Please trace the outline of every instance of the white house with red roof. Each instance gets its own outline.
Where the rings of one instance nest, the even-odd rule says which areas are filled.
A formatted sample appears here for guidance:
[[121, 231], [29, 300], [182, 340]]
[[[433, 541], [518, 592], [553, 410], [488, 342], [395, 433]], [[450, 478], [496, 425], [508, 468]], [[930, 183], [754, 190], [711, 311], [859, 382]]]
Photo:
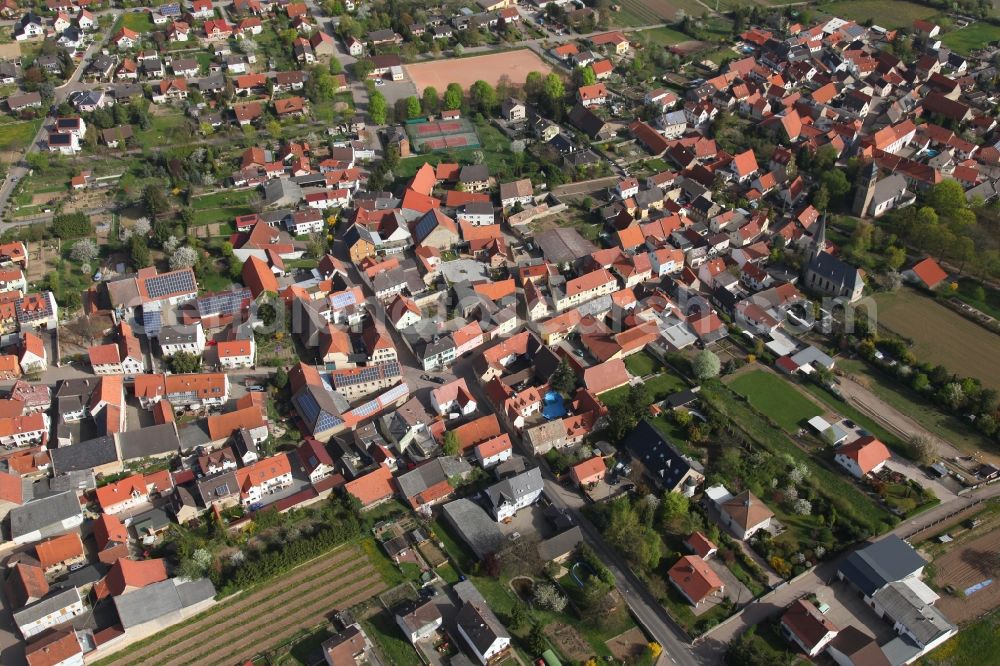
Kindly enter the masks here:
[[904, 279], [917, 284], [929, 290], [933, 290], [946, 280], [948, 279], [948, 275], [934, 259], [929, 257], [915, 264], [909, 269], [903, 272], [902, 276]]
[[238, 339], [218, 342], [216, 348], [220, 367], [224, 369], [245, 368], [253, 367], [255, 358], [256, 347], [254, 338], [252, 336], [247, 339]]
[[104, 513], [117, 514], [149, 501], [149, 497], [147, 485], [142, 474], [135, 474], [131, 476], [101, 487], [95, 490], [95, 497], [98, 504]]
[[274, 456], [260, 460], [249, 466], [237, 470], [236, 475], [240, 490], [241, 502], [247, 507], [261, 502], [268, 495], [284, 488], [291, 484], [292, 480], [290, 459], [285, 452]]
[[865, 436], [841, 447], [836, 452], [835, 461], [857, 478], [862, 478], [870, 474], [876, 473], [882, 469], [891, 457], [889, 450], [881, 441], [871, 436]]

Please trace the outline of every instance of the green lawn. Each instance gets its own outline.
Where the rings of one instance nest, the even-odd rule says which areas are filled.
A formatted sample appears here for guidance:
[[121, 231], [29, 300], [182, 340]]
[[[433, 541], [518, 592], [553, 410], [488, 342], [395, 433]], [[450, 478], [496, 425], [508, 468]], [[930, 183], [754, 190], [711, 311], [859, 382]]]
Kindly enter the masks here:
[[168, 115], [152, 115], [150, 119], [151, 125], [148, 129], [135, 131], [136, 139], [139, 145], [145, 148], [153, 148], [179, 144], [187, 141], [191, 135], [187, 118], [182, 114], [170, 114]]
[[290, 644], [286, 653], [276, 658], [275, 663], [279, 666], [311, 666], [322, 661], [322, 652], [321, 647], [322, 643], [334, 634], [329, 626], [325, 625], [315, 630], [307, 633]]
[[666, 26], [645, 30], [635, 33], [642, 40], [661, 46], [669, 46], [691, 40], [691, 37], [683, 33]]
[[404, 638], [391, 613], [387, 609], [360, 623], [365, 631], [376, 645], [379, 652], [390, 666], [423, 666], [421, 659], [411, 644]]
[[0, 152], [17, 152], [22, 151], [26, 148], [37, 133], [42, 123], [42, 118], [37, 120], [18, 122], [0, 124]]
[[149, 13], [143, 11], [141, 12], [131, 12], [124, 15], [116, 24], [111, 33], [112, 35], [123, 26], [140, 33], [151, 33], [155, 28]]
[[[653, 401], [659, 401], [674, 393], [688, 389], [682, 379], [668, 372], [663, 372], [649, 379], [644, 382]], [[629, 390], [630, 386], [623, 386], [603, 394], [601, 399], [606, 405], [610, 406], [619, 404], [625, 400]]]
[[941, 41], [947, 46], [959, 53], [966, 54], [983, 47], [990, 43], [1000, 40], [1000, 27], [987, 22], [979, 21], [965, 28], [953, 30], [943, 35]]
[[990, 659], [987, 655], [1000, 655], [1000, 611], [994, 611], [989, 615], [963, 628], [960, 633], [922, 659], [922, 663], [932, 666], [980, 666]]
[[[717, 412], [720, 418], [730, 421], [753, 441], [775, 455], [786, 455], [808, 467], [812, 484], [819, 494], [824, 495], [843, 517], [848, 517], [877, 533], [883, 531], [893, 524], [893, 520], [888, 512], [876, 502], [859, 491], [855, 485], [842, 474], [829, 468], [800, 448], [782, 431], [769, 425], [747, 404], [737, 399], [736, 395], [726, 387], [718, 383], [705, 383], [700, 393], [700, 399], [709, 408]], [[816, 526], [817, 516], [805, 516], [789, 517], [778, 512], [780, 520], [796, 526], [809, 534]]]
[[912, 29], [913, 21], [917, 19], [929, 19], [940, 12], [936, 9], [903, 0], [895, 0], [888, 2], [877, 0], [845, 0], [822, 6], [822, 11], [827, 14], [853, 20], [860, 24], [870, 20], [886, 29], [896, 29], [901, 28]]
[[193, 216], [193, 225], [200, 226], [216, 223], [230, 222], [237, 216], [249, 214], [254, 211], [248, 206], [230, 206], [206, 209], [195, 210]]
[[803, 427], [807, 420], [823, 413], [820, 408], [797, 391], [783, 379], [772, 373], [762, 370], [755, 370], [737, 377], [730, 385], [733, 391], [747, 398], [751, 405], [757, 410], [770, 418], [786, 431], [792, 433]]
[[631, 374], [635, 376], [642, 377], [653, 373], [661, 367], [659, 361], [646, 352], [642, 351], [626, 358], [625, 363], [626, 367]]
[[[951, 295], [995, 318], [1000, 319], [1000, 290], [984, 285], [980, 285], [977, 281], [966, 278], [958, 279], [959, 289]], [[982, 287], [982, 294], [978, 291]]]
[[192, 207], [196, 210], [200, 210], [231, 206], [244, 206], [255, 192], [248, 190], [234, 190], [232, 191], [223, 191], [192, 198], [191, 203]]

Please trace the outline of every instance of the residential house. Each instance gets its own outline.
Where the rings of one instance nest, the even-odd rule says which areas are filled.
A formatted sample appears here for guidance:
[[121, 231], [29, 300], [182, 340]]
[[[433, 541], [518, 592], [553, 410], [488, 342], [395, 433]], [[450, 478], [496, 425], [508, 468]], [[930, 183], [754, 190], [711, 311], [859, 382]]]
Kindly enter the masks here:
[[861, 437], [850, 443], [842, 446], [836, 450], [835, 461], [857, 478], [862, 478], [870, 474], [876, 474], [882, 469], [891, 457], [889, 450], [881, 441], [871, 436]]

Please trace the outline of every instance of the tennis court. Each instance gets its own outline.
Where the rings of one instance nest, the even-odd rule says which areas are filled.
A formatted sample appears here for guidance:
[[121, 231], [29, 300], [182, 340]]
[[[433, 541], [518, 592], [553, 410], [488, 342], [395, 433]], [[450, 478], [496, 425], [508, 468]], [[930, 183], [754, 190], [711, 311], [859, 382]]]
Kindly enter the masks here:
[[421, 121], [407, 125], [407, 130], [412, 144], [416, 149], [445, 150], [480, 147], [478, 136], [470, 122], [464, 119], [455, 120]]

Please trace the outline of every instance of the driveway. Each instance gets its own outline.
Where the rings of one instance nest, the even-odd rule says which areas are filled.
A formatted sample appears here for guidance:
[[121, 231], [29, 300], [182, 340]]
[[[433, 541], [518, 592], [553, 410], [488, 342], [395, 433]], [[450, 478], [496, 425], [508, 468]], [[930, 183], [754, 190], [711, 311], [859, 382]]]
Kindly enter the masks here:
[[942, 457], [953, 457], [963, 454], [949, 442], [935, 435], [911, 418], [887, 403], [867, 388], [848, 377], [840, 377], [838, 387], [846, 401], [891, 431], [905, 439], [910, 439], [916, 436], [926, 437], [936, 445], [938, 455]]

